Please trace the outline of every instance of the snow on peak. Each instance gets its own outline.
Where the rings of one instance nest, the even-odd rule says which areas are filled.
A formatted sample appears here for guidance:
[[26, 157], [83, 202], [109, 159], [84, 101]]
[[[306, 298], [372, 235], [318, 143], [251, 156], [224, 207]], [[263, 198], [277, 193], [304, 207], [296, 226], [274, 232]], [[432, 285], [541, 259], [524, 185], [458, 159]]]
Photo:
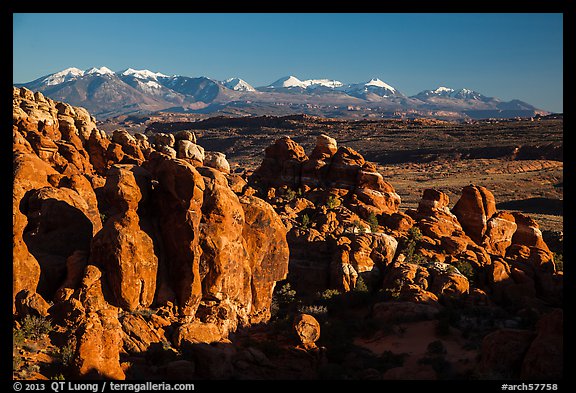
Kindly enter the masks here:
[[306, 86], [304, 83], [297, 78], [293, 76], [289, 76], [281, 78], [270, 85], [267, 87], [285, 87], [283, 88], [298, 87], [305, 88]]
[[285, 88], [298, 87], [306, 89], [309, 88], [316, 88], [322, 86], [324, 87], [335, 88], [343, 86], [342, 82], [336, 80], [328, 79], [314, 79], [300, 80], [293, 76], [289, 76], [280, 79], [268, 86], [274, 88], [281, 87]]
[[167, 78], [168, 76], [163, 74], [159, 72], [155, 73], [151, 71], [147, 70], [137, 70], [130, 68], [128, 68], [128, 69], [122, 72], [121, 75], [128, 76], [132, 76], [136, 78], [143, 79], [150, 79], [157, 80], [158, 77], [165, 77]]
[[374, 78], [369, 81], [370, 82], [365, 83], [366, 86], [373, 86], [380, 87], [393, 92], [396, 92], [396, 89], [377, 78]]
[[97, 68], [98, 67], [93, 67], [85, 72], [85, 75], [92, 74], [107, 75], [105, 74], [114, 75], [114, 72], [108, 68], [104, 66], [103, 67]]
[[50, 75], [46, 77], [43, 81], [46, 85], [55, 85], [80, 77], [84, 75], [84, 71], [74, 67], [66, 69]]
[[237, 78], [229, 78], [222, 82], [224, 86], [232, 90], [239, 91], [257, 91], [252, 86], [240, 78], [235, 77]]
[[455, 91], [454, 89], [441, 86], [431, 92], [437, 94], [444, 93], [452, 93]]
[[336, 80], [324, 79], [308, 79], [310, 80], [305, 80], [301, 82], [307, 87], [316, 87], [321, 86], [325, 87], [334, 88], [343, 86], [342, 82]]

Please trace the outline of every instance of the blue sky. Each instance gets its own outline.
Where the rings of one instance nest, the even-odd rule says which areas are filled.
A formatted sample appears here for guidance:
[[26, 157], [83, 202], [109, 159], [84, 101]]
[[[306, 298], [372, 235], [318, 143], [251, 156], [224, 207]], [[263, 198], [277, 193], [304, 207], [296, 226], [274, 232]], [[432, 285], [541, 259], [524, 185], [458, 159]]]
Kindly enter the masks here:
[[506, 100], [517, 98], [544, 109], [557, 112], [563, 111], [563, 14], [495, 14], [387, 14], [383, 13], [293, 14], [68, 14], [13, 14], [13, 83], [22, 83], [70, 67], [85, 69], [95, 66], [106, 66], [115, 71], [129, 68], [146, 69], [171, 75], [204, 76], [219, 80], [237, 76], [256, 86], [268, 85], [282, 76], [293, 75], [301, 79], [328, 78], [348, 83], [366, 81], [376, 76], [408, 95], [440, 86], [471, 89]]

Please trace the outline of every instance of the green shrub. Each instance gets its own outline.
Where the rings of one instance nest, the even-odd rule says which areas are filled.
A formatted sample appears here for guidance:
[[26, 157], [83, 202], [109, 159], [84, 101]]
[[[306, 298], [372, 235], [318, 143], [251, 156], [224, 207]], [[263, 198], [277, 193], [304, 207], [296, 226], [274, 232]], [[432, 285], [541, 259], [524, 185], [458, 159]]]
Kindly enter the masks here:
[[406, 259], [406, 262], [411, 263], [423, 265], [429, 263], [426, 257], [416, 251], [418, 244], [422, 238], [422, 234], [419, 228], [414, 226], [415, 227], [410, 228], [408, 232], [407, 237], [401, 240], [401, 253], [405, 255]]
[[333, 289], [328, 289], [319, 294], [319, 297], [324, 300], [329, 300], [336, 296], [338, 296], [341, 294], [339, 290]]
[[13, 356], [13, 371], [15, 372], [19, 370], [22, 367], [23, 363], [21, 355], [18, 353], [14, 353]]
[[556, 271], [562, 271], [563, 273], [563, 253], [554, 253], [553, 257], [556, 268]]
[[356, 284], [353, 290], [353, 291], [358, 292], [365, 293], [369, 292], [368, 286], [366, 284], [362, 276], [358, 276], [357, 279]]
[[67, 367], [71, 365], [74, 357], [75, 349], [73, 344], [72, 343], [68, 343], [67, 345], [61, 348], [60, 349], [60, 357], [63, 365]]
[[333, 209], [341, 205], [341, 200], [337, 197], [333, 195], [331, 195], [327, 198], [326, 203], [326, 205], [328, 209]]
[[378, 231], [379, 225], [378, 220], [375, 214], [373, 212], [367, 217], [367, 221], [370, 227], [371, 232], [374, 233]]
[[284, 193], [284, 198], [289, 202], [293, 200], [297, 197], [297, 192], [289, 188], [288, 187]]
[[464, 259], [460, 259], [454, 263], [454, 267], [463, 275], [467, 278], [471, 285], [472, 284], [473, 284], [475, 276], [475, 272], [473, 267], [470, 262]]
[[310, 217], [306, 214], [304, 214], [301, 219], [301, 226], [303, 229], [307, 229], [310, 223]]
[[322, 317], [328, 314], [328, 310], [326, 306], [316, 305], [307, 305], [305, 306], [300, 306], [297, 310], [301, 313], [308, 314], [312, 315], [316, 317]]
[[21, 331], [25, 338], [37, 340], [50, 332], [53, 328], [50, 322], [44, 317], [40, 317], [27, 315], [24, 319], [21, 326]]
[[24, 332], [20, 329], [13, 329], [13, 346], [18, 347], [19, 347], [23, 344], [26, 337], [25, 338]]
[[60, 373], [60, 374], [53, 376], [50, 377], [50, 380], [65, 380], [64, 376]]

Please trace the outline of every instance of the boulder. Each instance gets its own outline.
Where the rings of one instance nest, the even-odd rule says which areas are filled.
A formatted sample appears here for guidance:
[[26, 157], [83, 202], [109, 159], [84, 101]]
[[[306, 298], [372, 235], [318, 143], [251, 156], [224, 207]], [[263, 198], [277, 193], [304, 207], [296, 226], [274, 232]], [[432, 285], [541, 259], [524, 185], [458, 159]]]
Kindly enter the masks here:
[[50, 306], [42, 297], [42, 296], [35, 292], [31, 292], [29, 289], [24, 289], [17, 294], [15, 299], [16, 305], [16, 311], [19, 317], [22, 318], [28, 315], [40, 317], [45, 317], [49, 315], [48, 310]]
[[183, 140], [187, 140], [195, 144], [197, 143], [197, 139], [195, 134], [193, 131], [185, 130], [181, 130], [175, 134], [175, 137], [176, 141]]
[[265, 156], [259, 168], [257, 168], [253, 175], [265, 184], [277, 186], [283, 185], [287, 185], [291, 187], [297, 187], [300, 183], [301, 171], [302, 163], [308, 159], [303, 148], [289, 137], [283, 137], [270, 146], [265, 149]]
[[[251, 269], [243, 239], [244, 217], [244, 210], [238, 198], [228, 186], [227, 180], [221, 172], [211, 168], [203, 167], [198, 169], [204, 180], [204, 191], [202, 209], [202, 224], [200, 232], [200, 246], [202, 250], [200, 261], [203, 291], [203, 296], [222, 302], [230, 301], [233, 305], [232, 309], [240, 317], [247, 321], [251, 299], [250, 283]], [[231, 321], [234, 325], [235, 316], [230, 316]], [[236, 326], [230, 326], [234, 331]]]
[[330, 158], [335, 154], [338, 149], [337, 142], [334, 138], [332, 138], [324, 134], [322, 134], [317, 137], [315, 146], [310, 156], [310, 160], [324, 160]]
[[159, 343], [165, 341], [166, 339], [161, 329], [155, 329], [151, 327], [141, 315], [125, 314], [121, 319], [122, 329], [124, 333], [123, 338], [123, 345], [125, 350], [130, 353], [143, 353], [147, 351], [153, 343]]
[[98, 312], [89, 312], [86, 316], [86, 320], [80, 326], [76, 332], [76, 348], [72, 367], [74, 374], [81, 378], [124, 380], [125, 376], [124, 372], [120, 366], [120, 352], [123, 344], [122, 335], [122, 327], [117, 317], [117, 312], [113, 310], [102, 310]]
[[226, 155], [222, 153], [218, 152], [205, 152], [204, 165], [218, 170], [224, 173], [230, 173], [230, 165], [226, 159]]
[[182, 348], [188, 344], [193, 344], [204, 343], [208, 344], [220, 341], [224, 335], [215, 323], [205, 323], [198, 321], [188, 322], [177, 327], [173, 335], [173, 343], [176, 348]]
[[464, 231], [472, 240], [478, 244], [482, 244], [482, 240], [487, 228], [487, 222], [496, 212], [496, 206], [493, 194], [487, 188], [480, 186], [471, 185], [463, 187], [461, 197], [451, 211], [458, 219]]
[[203, 163], [205, 159], [205, 154], [204, 149], [200, 146], [195, 144], [188, 140], [179, 140], [177, 146], [177, 158], [185, 158], [189, 159]]
[[159, 133], [158, 133], [154, 135], [154, 142], [158, 148], [159, 146], [163, 146], [174, 147], [175, 143], [175, 138], [173, 134]]
[[316, 319], [312, 316], [308, 314], [298, 314], [295, 318], [293, 322], [293, 327], [298, 337], [300, 342], [304, 348], [309, 349], [317, 348], [315, 343], [320, 337], [320, 325]]
[[514, 215], [508, 212], [497, 212], [487, 221], [486, 230], [482, 240], [482, 244], [486, 249], [490, 253], [502, 256], [505, 256], [506, 250], [512, 243], [512, 238], [517, 228], [517, 225], [515, 221]]

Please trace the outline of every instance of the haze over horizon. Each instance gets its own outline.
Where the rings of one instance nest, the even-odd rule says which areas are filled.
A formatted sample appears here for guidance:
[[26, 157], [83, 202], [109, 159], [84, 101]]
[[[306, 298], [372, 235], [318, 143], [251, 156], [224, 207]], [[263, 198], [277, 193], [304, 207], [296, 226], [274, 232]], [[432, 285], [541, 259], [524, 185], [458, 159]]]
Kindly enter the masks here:
[[293, 75], [301, 79], [329, 78], [348, 83], [367, 81], [376, 77], [395, 87], [408, 96], [441, 86], [470, 89], [506, 100], [519, 99], [551, 112], [563, 112], [563, 14], [13, 14], [13, 83], [24, 83], [70, 67], [85, 69], [104, 66], [116, 71], [128, 68], [145, 69], [170, 75], [203, 76], [218, 80], [239, 77], [256, 87], [267, 85], [284, 76]]

